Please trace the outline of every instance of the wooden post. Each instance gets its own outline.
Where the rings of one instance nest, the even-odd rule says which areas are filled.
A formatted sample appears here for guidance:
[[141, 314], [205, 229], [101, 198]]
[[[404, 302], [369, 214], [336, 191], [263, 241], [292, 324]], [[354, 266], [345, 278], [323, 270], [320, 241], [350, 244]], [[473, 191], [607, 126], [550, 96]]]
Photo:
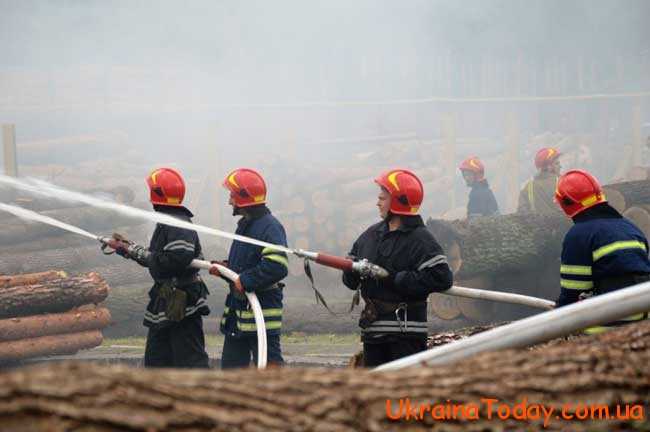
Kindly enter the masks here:
[[3, 133], [4, 161], [4, 171], [5, 175], [16, 177], [18, 176], [17, 155], [15, 137], [15, 125], [11, 124], [6, 124], [2, 126]]
[[443, 159], [445, 168], [445, 173], [449, 180], [449, 194], [450, 204], [449, 209], [451, 210], [455, 209], [456, 205], [454, 181], [456, 174], [456, 114], [443, 114], [441, 118], [441, 134], [443, 150]]
[[515, 111], [510, 111], [506, 117], [505, 134], [507, 157], [507, 167], [506, 172], [508, 173], [507, 177], [506, 190], [507, 195], [506, 206], [504, 214], [516, 211], [519, 192], [519, 131], [517, 115]]
[[644, 137], [642, 137], [642, 118], [643, 120], [641, 101], [640, 99], [633, 108], [632, 115], [632, 159], [630, 168], [634, 166], [642, 164], [642, 150]]

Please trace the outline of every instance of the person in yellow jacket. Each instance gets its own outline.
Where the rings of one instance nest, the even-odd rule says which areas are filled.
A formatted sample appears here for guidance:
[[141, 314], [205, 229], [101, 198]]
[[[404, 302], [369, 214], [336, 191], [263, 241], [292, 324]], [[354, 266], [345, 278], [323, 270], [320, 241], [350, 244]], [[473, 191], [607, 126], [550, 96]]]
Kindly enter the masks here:
[[560, 153], [556, 148], [542, 148], [537, 153], [535, 159], [535, 165], [538, 170], [538, 172], [533, 179], [529, 180], [521, 191], [519, 196], [517, 213], [553, 214], [557, 215], [562, 214], [554, 200], [555, 192], [558, 178], [560, 174], [561, 167], [559, 159]]

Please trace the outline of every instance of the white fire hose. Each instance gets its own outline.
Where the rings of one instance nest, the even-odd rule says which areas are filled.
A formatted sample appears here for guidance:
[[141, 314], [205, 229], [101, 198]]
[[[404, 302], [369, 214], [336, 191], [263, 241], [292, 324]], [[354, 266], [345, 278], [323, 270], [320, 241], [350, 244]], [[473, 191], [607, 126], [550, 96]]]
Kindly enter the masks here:
[[395, 370], [413, 366], [423, 366], [443, 364], [461, 360], [480, 353], [513, 348], [522, 348], [572, 334], [589, 327], [601, 325], [650, 310], [650, 281], [598, 296], [556, 309], [552, 310], [474, 335], [470, 337], [409, 356], [377, 367], [373, 371]]
[[555, 302], [540, 298], [513, 293], [503, 292], [472, 288], [457, 286], [452, 286], [451, 288], [439, 293], [455, 296], [483, 300], [487, 300], [505, 303], [517, 304], [548, 310], [555, 308]]
[[[262, 309], [258, 299], [255, 293], [244, 292], [251, 306], [256, 325], [258, 345], [257, 365], [258, 369], [264, 369], [267, 365], [267, 337], [265, 323]], [[233, 282], [239, 277], [239, 275], [225, 266], [207, 261], [194, 259], [191, 263], [190, 266], [194, 268], [208, 270], [212, 267], [217, 267], [221, 275]]]

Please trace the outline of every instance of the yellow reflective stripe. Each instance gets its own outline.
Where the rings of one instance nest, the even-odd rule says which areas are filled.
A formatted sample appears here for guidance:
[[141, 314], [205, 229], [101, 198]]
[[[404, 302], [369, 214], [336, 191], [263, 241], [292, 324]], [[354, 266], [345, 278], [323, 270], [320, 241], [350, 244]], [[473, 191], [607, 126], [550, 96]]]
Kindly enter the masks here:
[[264, 249], [263, 247], [261, 254], [264, 255], [271, 254], [276, 253], [274, 254], [280, 253], [282, 252], [277, 249], [276, 249], [269, 247], [265, 247]]
[[594, 285], [592, 281], [580, 281], [565, 279], [561, 279], [560, 283], [562, 288], [581, 290], [587, 290], [592, 289]]
[[227, 314], [228, 314], [230, 309], [228, 308], [230, 307], [226, 306], [224, 308], [224, 312], [222, 313]]
[[[282, 315], [282, 309], [280, 308], [270, 308], [266, 309], [263, 309], [263, 316], [266, 317], [281, 317]], [[244, 319], [253, 319], [255, 314], [251, 311], [242, 311], [240, 315], [239, 316]]]
[[621, 319], [621, 321], [636, 321], [643, 320], [644, 318], [644, 313], [640, 313]]
[[266, 255], [262, 258], [267, 259], [281, 264], [288, 268], [288, 261], [286, 257], [279, 255], [274, 254], [272, 255]]
[[591, 327], [583, 330], [583, 333], [589, 335], [594, 335], [603, 333], [611, 330], [615, 327], [594, 326], [596, 327]]
[[589, 206], [597, 202], [601, 202], [606, 200], [606, 198], [604, 194], [598, 195], [595, 194], [581, 201], [580, 204], [584, 206]]
[[593, 261], [596, 261], [606, 255], [614, 252], [619, 250], [630, 249], [639, 249], [646, 250], [645, 244], [639, 241], [633, 240], [628, 241], [618, 241], [601, 247], [595, 250], [592, 255], [593, 257]]
[[560, 272], [564, 274], [590, 276], [592, 275], [592, 270], [591, 266], [570, 265], [566, 265], [562, 264], [560, 268]]
[[530, 202], [531, 211], [535, 211], [534, 198], [534, 184], [533, 180], [530, 180], [527, 185], [529, 204]]
[[[237, 327], [242, 331], [256, 331], [257, 329], [256, 324], [254, 323], [242, 323], [238, 322]], [[266, 329], [268, 330], [272, 330], [281, 328], [282, 322], [280, 321], [270, 321], [265, 323]]]

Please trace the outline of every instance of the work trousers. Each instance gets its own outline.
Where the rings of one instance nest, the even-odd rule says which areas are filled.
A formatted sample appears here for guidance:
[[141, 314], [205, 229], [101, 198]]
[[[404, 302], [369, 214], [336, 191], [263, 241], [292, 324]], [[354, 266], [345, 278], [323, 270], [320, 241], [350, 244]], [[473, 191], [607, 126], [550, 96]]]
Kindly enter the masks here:
[[363, 343], [364, 365], [367, 367], [374, 367], [426, 350], [426, 339], [422, 338], [407, 338], [394, 336], [390, 336], [378, 341], [368, 342]]
[[[255, 333], [238, 336], [226, 336], [224, 343], [221, 361], [221, 368], [225, 369], [242, 368], [249, 367], [251, 363], [251, 358], [256, 365], [257, 361], [258, 350], [257, 343], [257, 335]], [[267, 335], [267, 361], [269, 365], [282, 365], [284, 362], [281, 352], [280, 339], [280, 334]]]
[[161, 326], [150, 327], [147, 336], [144, 361], [145, 367], [158, 368], [170, 367], [177, 368], [209, 368], [209, 359], [205, 349], [205, 343], [202, 316], [198, 314], [193, 314], [178, 322], [168, 322]]

